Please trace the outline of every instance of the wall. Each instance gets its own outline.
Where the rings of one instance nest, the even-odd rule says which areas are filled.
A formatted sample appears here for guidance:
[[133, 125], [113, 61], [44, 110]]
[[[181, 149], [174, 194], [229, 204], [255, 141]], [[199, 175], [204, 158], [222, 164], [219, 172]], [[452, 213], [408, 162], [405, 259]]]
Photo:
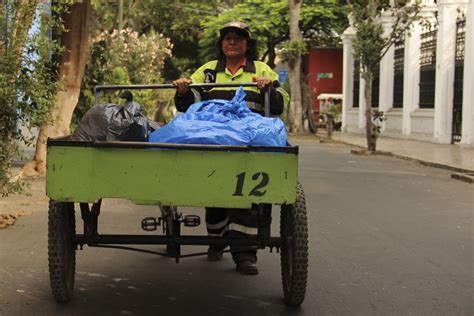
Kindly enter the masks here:
[[317, 100], [317, 96], [322, 93], [333, 93], [342, 94], [343, 50], [342, 48], [313, 48], [310, 53], [307, 59], [306, 71], [308, 76], [308, 82], [310, 89], [313, 93], [313, 109], [317, 123], [319, 120], [319, 100]]

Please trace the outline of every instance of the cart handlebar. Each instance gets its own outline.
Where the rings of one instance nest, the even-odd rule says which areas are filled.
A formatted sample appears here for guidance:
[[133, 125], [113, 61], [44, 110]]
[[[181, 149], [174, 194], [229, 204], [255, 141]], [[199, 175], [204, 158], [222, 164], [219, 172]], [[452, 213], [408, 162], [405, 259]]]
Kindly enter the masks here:
[[[100, 96], [101, 92], [105, 91], [122, 90], [137, 90], [160, 89], [175, 89], [176, 87], [172, 84], [135, 84], [131, 85], [99, 85], [95, 87], [96, 103], [99, 104]], [[190, 84], [189, 87], [192, 88], [211, 88], [232, 87], [236, 88], [241, 86], [246, 87], [257, 87], [257, 82], [250, 82], [248, 83], [208, 83]], [[264, 97], [264, 113], [266, 117], [270, 117], [270, 93], [269, 89], [266, 89]]]
[[[118, 90], [127, 89], [131, 90], [148, 89], [171, 89], [176, 87], [172, 84], [135, 84], [131, 85], [100, 85], [95, 87], [95, 93], [102, 91], [111, 90]], [[246, 87], [256, 87], [258, 83], [254, 82], [248, 83], [208, 83], [190, 84], [189, 87], [192, 88], [207, 88], [228, 87], [237, 87], [241, 86]]]

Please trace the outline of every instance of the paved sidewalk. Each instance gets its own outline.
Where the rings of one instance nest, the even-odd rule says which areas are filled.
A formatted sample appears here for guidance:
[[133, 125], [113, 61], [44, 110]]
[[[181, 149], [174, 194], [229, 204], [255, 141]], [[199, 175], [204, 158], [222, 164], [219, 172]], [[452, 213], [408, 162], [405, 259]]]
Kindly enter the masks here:
[[[377, 150], [391, 153], [392, 155], [418, 161], [430, 165], [462, 172], [474, 173], [474, 148], [464, 148], [457, 144], [439, 144], [428, 142], [384, 137], [380, 137], [377, 141]], [[333, 132], [332, 140], [361, 147], [366, 148], [366, 140], [365, 135], [337, 132]], [[323, 139], [327, 135], [325, 129], [317, 134]]]

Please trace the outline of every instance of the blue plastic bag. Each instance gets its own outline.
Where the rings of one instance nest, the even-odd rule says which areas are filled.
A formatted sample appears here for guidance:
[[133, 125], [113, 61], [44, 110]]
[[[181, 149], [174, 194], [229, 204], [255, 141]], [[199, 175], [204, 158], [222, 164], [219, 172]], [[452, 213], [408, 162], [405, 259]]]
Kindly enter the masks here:
[[251, 112], [244, 100], [246, 94], [241, 86], [231, 101], [215, 99], [196, 103], [190, 106], [186, 113], [179, 115], [168, 124], [150, 134], [149, 138], [149, 142], [192, 144], [246, 145], [259, 146], [287, 146], [287, 135], [285, 127], [282, 121], [278, 118], [268, 118], [264, 117], [259, 114]]

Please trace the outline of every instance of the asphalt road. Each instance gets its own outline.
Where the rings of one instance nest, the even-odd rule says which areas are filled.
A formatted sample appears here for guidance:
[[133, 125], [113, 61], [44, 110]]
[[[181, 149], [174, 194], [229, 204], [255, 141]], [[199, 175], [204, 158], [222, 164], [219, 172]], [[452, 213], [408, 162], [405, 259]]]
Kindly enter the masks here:
[[[256, 276], [242, 276], [235, 272], [230, 256], [226, 255], [222, 262], [207, 262], [204, 257], [184, 259], [178, 265], [171, 259], [141, 253], [87, 247], [77, 253], [75, 297], [69, 304], [56, 304], [50, 292], [47, 262], [47, 201], [43, 196], [33, 202], [25, 197], [25, 204], [36, 209], [31, 215], [21, 217], [14, 226], [0, 231], [0, 315], [292, 315], [474, 315], [473, 301], [474, 209], [473, 186], [450, 178], [449, 171], [419, 165], [415, 163], [385, 156], [357, 156], [349, 154], [349, 147], [337, 144], [318, 144], [313, 141], [300, 140], [300, 179], [305, 189], [308, 208], [310, 259], [307, 299], [299, 309], [289, 308], [282, 301], [279, 254], [259, 251], [260, 274]], [[136, 206], [126, 201], [105, 200], [100, 218], [100, 231], [104, 233], [140, 233], [139, 221], [142, 217], [157, 214], [156, 207]], [[185, 213], [203, 214], [202, 210], [185, 209]], [[275, 211], [274, 227], [277, 232], [279, 217]], [[196, 249], [185, 248], [184, 252]]]

